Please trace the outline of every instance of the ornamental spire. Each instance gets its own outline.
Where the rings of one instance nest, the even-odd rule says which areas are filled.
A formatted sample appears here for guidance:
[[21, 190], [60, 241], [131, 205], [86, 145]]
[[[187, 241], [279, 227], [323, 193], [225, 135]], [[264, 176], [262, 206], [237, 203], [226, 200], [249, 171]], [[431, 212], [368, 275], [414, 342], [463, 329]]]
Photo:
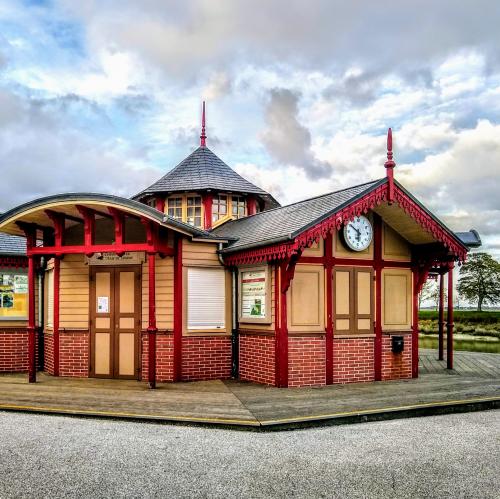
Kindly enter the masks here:
[[206, 146], [206, 142], [205, 123], [205, 101], [203, 101], [202, 108], [202, 123], [200, 139], [200, 144], [203, 148], [204, 147]]
[[394, 201], [394, 167], [397, 165], [393, 159], [392, 131], [389, 127], [387, 135], [387, 160], [384, 165], [386, 169], [386, 174], [388, 181], [388, 202], [391, 203]]

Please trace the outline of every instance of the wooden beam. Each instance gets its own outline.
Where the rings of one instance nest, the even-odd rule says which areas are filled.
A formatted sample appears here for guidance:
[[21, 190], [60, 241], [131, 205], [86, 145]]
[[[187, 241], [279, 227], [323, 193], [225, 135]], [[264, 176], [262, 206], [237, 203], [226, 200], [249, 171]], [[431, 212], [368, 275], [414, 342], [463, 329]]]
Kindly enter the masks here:
[[333, 252], [333, 237], [332, 233], [328, 232], [324, 241], [324, 263], [326, 278], [326, 316], [325, 339], [325, 376], [326, 384], [329, 385], [333, 383], [333, 358], [334, 354], [333, 350], [334, 346], [333, 307], [333, 267], [334, 263]]
[[[95, 213], [93, 210], [83, 206], [77, 205], [76, 207], [83, 217], [84, 227], [84, 246], [89, 247], [93, 246], [95, 243]], [[90, 251], [85, 254], [90, 257], [94, 254]]]
[[59, 376], [60, 370], [60, 338], [59, 334], [60, 312], [60, 259], [56, 256], [54, 260], [53, 279], [53, 315], [54, 313], [53, 322], [53, 362], [54, 376]]
[[[125, 219], [125, 216], [123, 212], [114, 208], [110, 207], [109, 206], [108, 211], [112, 215], [114, 223], [114, 227], [115, 245], [118, 246], [122, 246], [124, 243]], [[122, 255], [122, 252], [115, 252], [120, 256]]]
[[412, 294], [412, 324], [411, 347], [411, 368], [412, 378], [418, 378], [418, 367], [419, 357], [418, 353], [419, 329], [418, 306], [419, 284], [423, 270], [420, 271], [416, 265], [412, 270], [413, 279]]
[[440, 271], [439, 280], [439, 305], [438, 328], [438, 360], [444, 360], [444, 328], [445, 324], [444, 317], [444, 273]]
[[382, 276], [383, 265], [382, 254], [382, 220], [380, 216], [375, 213], [373, 214], [374, 224], [374, 261], [373, 265], [375, 278], [375, 319], [374, 330], [375, 334], [374, 349], [374, 380], [379, 382], [382, 378]]
[[148, 376], [149, 388], [153, 389], [156, 388], [156, 338], [158, 330], [157, 331], [156, 316], [156, 296], [155, 289], [156, 285], [155, 280], [156, 275], [155, 268], [155, 253], [151, 252], [148, 255], [148, 285], [149, 307], [149, 312], [148, 316], [149, 322], [147, 330], [148, 336]]
[[447, 369], [452, 370], [454, 365], [453, 352], [454, 354], [453, 347], [454, 319], [453, 291], [453, 273], [454, 265], [450, 263], [448, 273], [448, 290], [447, 288], [448, 296], [447, 325]]
[[[125, 252], [150, 251], [156, 251], [156, 248], [146, 243], [126, 243], [128, 244], [119, 245], [107, 244], [87, 246], [83, 245], [36, 247], [27, 250], [27, 255], [57, 255], [61, 256], [67, 254], [107, 253], [125, 254]], [[161, 249], [161, 253], [167, 256], [173, 256], [174, 252], [173, 248], [165, 246], [160, 248]]]

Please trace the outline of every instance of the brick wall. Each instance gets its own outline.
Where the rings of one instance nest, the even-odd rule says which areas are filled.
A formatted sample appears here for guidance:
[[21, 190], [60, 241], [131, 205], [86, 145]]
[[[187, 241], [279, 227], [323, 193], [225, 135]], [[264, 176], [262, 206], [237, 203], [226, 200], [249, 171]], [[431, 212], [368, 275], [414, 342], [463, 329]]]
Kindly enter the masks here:
[[401, 379], [410, 378], [412, 377], [411, 368], [411, 362], [412, 358], [411, 349], [411, 334], [396, 333], [404, 337], [404, 349], [402, 353], [398, 354], [392, 353], [392, 344], [391, 335], [383, 335], [382, 342], [382, 380]]
[[[158, 332], [156, 339], [156, 380], [160, 382], [173, 381], [173, 334], [166, 332]], [[143, 331], [141, 338], [141, 379], [144, 381], [148, 381], [149, 354], [148, 341], [148, 335], [146, 331]]]
[[372, 381], [374, 380], [374, 338], [343, 338], [335, 337], [334, 342], [333, 367], [333, 377], [334, 383], [346, 383]]
[[25, 372], [28, 368], [28, 334], [26, 330], [18, 330], [0, 329], [0, 372]]
[[52, 375], [54, 374], [54, 345], [53, 336], [52, 332], [46, 332], [44, 335], [44, 371]]
[[288, 383], [290, 387], [325, 385], [326, 381], [325, 374], [325, 340], [324, 336], [309, 336], [300, 337], [294, 336], [289, 337], [289, 349], [288, 362], [289, 372]]
[[251, 381], [264, 384], [275, 385], [275, 337], [253, 334], [245, 334], [240, 331], [239, 342], [239, 378], [242, 380]]
[[89, 376], [89, 331], [60, 331], [59, 336], [60, 342], [59, 363], [60, 376], [85, 377]]
[[227, 336], [212, 337], [183, 337], [182, 342], [182, 381], [218, 379], [227, 379], [231, 377], [231, 338]]

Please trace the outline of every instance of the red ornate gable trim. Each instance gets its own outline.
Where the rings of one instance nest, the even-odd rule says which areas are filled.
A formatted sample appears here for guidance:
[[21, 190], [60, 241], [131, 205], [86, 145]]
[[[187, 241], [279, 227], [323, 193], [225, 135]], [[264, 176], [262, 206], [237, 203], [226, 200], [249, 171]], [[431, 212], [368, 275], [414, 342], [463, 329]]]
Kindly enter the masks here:
[[27, 268], [28, 264], [28, 258], [23, 256], [16, 257], [18, 256], [0, 256], [0, 267], [7, 268]]
[[[388, 200], [388, 184], [385, 183], [319, 223], [301, 233], [293, 241], [263, 247], [235, 252], [224, 257], [225, 264], [233, 266], [283, 260], [301, 253], [303, 249], [309, 247], [321, 238], [325, 238], [327, 234], [337, 231], [355, 217], [367, 212], [375, 207]], [[394, 186], [394, 201], [398, 203], [401, 208], [425, 230], [431, 233], [434, 238], [443, 243], [457, 260], [464, 261], [468, 250], [459, 243], [437, 222], [420, 206], [395, 184]]]

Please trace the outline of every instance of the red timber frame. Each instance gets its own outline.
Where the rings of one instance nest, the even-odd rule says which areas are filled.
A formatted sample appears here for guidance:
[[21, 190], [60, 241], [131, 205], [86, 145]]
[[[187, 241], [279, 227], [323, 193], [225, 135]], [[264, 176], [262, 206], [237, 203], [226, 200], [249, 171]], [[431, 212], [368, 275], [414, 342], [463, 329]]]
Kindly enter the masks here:
[[210, 230], [212, 227], [212, 215], [213, 197], [213, 193], [204, 193], [202, 200], [204, 211], [204, 230]]
[[450, 262], [448, 269], [448, 290], [447, 288], [448, 296], [447, 325], [447, 369], [453, 370], [453, 343], [454, 323], [454, 319], [453, 315], [454, 311], [453, 298], [453, 274], [454, 264]]
[[[266, 262], [276, 264], [275, 302], [276, 318], [276, 386], [286, 386], [288, 381], [286, 302], [286, 293], [291, 281], [296, 263], [299, 257], [301, 263], [323, 263], [327, 276], [326, 294], [327, 298], [326, 351], [326, 384], [333, 383], [333, 341], [334, 335], [332, 302], [333, 292], [331, 280], [332, 268], [336, 265], [372, 265], [374, 269], [376, 290], [375, 317], [374, 374], [376, 382], [382, 379], [382, 300], [381, 294], [382, 270], [387, 267], [396, 268], [412, 268], [413, 279], [412, 308], [412, 377], [418, 377], [418, 296], [431, 268], [436, 265], [435, 255], [429, 255], [423, 264], [391, 261], [386, 263], [382, 257], [382, 219], [374, 212], [374, 260], [333, 258], [331, 249], [333, 234], [355, 217], [372, 210], [384, 202], [397, 203], [403, 211], [444, 246], [445, 250], [451, 254], [453, 259], [464, 261], [467, 253], [467, 248], [457, 241], [449, 232], [412, 198], [389, 176], [386, 181], [352, 203], [306, 230], [290, 241], [253, 249], [243, 250], [225, 255], [224, 261], [228, 267]], [[321, 239], [325, 239], [325, 257], [300, 257], [302, 251]], [[448, 331], [453, 333], [453, 316], [448, 315]]]
[[443, 346], [444, 332], [444, 328], [445, 324], [444, 319], [444, 274], [442, 268], [439, 274], [439, 299], [438, 334], [438, 360], [444, 360], [444, 350]]
[[181, 381], [182, 375], [182, 347], [183, 325], [183, 267], [182, 263], [183, 257], [183, 240], [180, 235], [176, 235], [175, 243], [174, 266], [174, 324], [173, 341], [174, 345], [173, 349], [174, 353], [173, 366], [173, 381]]
[[148, 326], [147, 330], [148, 336], [148, 380], [149, 388], [153, 389], [156, 388], [156, 337], [158, 331], [156, 321], [156, 295], [155, 288], [156, 274], [155, 259], [156, 255], [153, 251], [147, 254], [148, 262], [148, 296], [149, 300], [148, 315]]

